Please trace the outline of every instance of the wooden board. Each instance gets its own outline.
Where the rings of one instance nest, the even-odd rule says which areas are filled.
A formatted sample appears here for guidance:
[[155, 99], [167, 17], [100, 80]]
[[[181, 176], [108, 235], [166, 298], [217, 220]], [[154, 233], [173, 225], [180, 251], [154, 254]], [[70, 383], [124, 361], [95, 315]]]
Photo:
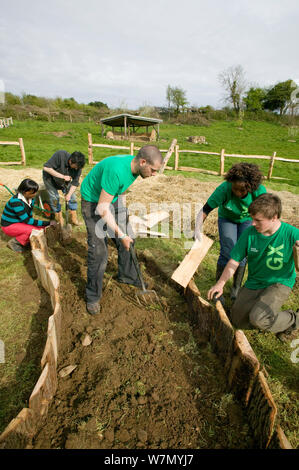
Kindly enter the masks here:
[[193, 245], [191, 249], [177, 268], [172, 275], [171, 278], [173, 280], [184, 287], [188, 287], [187, 286], [189, 282], [196, 271], [199, 265], [204, 258], [212, 244], [213, 244], [213, 240], [212, 240], [202, 233], [202, 237], [201, 241], [196, 240]]
[[168, 218], [169, 218], [169, 212], [161, 210], [160, 211], [154, 212], [151, 213], [144, 216], [143, 217], [144, 220], [147, 227], [151, 228], [158, 224], [160, 222]]

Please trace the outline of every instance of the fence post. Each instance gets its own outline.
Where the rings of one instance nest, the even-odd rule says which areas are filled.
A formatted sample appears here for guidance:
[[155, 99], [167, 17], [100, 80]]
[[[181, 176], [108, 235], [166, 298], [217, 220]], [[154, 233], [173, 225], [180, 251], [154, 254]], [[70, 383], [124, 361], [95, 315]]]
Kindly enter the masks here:
[[268, 173], [267, 179], [271, 179], [274, 165], [275, 160], [276, 152], [274, 152], [270, 160], [269, 168]]
[[130, 155], [134, 155], [134, 142], [131, 142], [130, 145]]
[[168, 161], [170, 158], [174, 150], [175, 146], [177, 143], [177, 139], [173, 139], [166, 155], [164, 159], [161, 167], [159, 171], [160, 174], [163, 174], [164, 171]]
[[25, 166], [26, 164], [26, 159], [24, 147], [23, 143], [23, 139], [21, 138], [19, 138], [19, 142], [21, 153], [21, 164]]
[[173, 168], [177, 171], [178, 170], [179, 158], [179, 145], [176, 145], [175, 148], [175, 168]]
[[89, 164], [92, 165], [93, 163], [93, 159], [92, 142], [92, 136], [89, 132], [88, 135], [88, 156]]
[[220, 173], [218, 173], [222, 176], [224, 174], [224, 170], [225, 156], [225, 149], [223, 149], [221, 150], [220, 159]]

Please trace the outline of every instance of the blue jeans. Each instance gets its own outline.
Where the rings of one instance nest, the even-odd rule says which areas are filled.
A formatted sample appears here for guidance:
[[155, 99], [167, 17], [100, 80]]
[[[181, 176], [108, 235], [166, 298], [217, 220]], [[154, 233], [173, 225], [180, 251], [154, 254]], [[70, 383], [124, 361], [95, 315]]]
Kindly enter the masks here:
[[[230, 254], [231, 251], [245, 229], [252, 225], [252, 219], [248, 220], [242, 223], [236, 223], [224, 218], [218, 217], [218, 224], [220, 243], [220, 255], [217, 264], [225, 267], [227, 263], [231, 257]], [[246, 257], [240, 262], [240, 266], [246, 266]]]
[[[60, 199], [58, 191], [51, 182], [51, 180], [47, 179], [43, 179], [47, 191], [48, 193], [50, 206], [52, 211], [57, 212], [55, 213], [61, 212], [61, 208]], [[71, 210], [77, 210], [77, 206], [78, 206], [76, 197], [75, 193], [73, 193], [68, 204], [68, 208]], [[66, 187], [61, 189], [64, 195], [69, 191], [69, 185]]]

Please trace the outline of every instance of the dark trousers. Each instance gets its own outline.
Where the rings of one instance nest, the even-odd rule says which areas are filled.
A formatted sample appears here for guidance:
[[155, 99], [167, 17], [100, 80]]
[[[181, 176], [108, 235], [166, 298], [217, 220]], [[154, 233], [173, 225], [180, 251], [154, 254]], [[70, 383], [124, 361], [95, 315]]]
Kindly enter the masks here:
[[253, 290], [243, 286], [240, 290], [236, 300], [232, 307], [231, 313], [233, 325], [237, 328], [244, 329], [258, 329], [268, 331], [275, 333], [283, 332], [294, 324], [295, 318], [294, 313], [290, 310], [281, 311], [281, 307], [290, 295], [291, 288], [282, 284], [276, 283], [266, 288]]
[[[217, 264], [225, 267], [230, 258], [230, 253], [233, 248], [237, 242], [244, 230], [245, 230], [252, 225], [252, 219], [248, 220], [242, 223], [236, 223], [224, 218], [218, 217], [218, 224], [220, 243], [220, 255]], [[240, 266], [245, 266], [247, 261], [245, 257], [240, 263]]]
[[[109, 235], [115, 244], [118, 251], [118, 277], [119, 281], [131, 284], [138, 283], [138, 277], [130, 252], [126, 250], [120, 240], [113, 234], [109, 230], [101, 217], [95, 214], [97, 203], [87, 202], [82, 197], [81, 204], [82, 215], [86, 225], [88, 246], [87, 267], [86, 301], [89, 303], [94, 303], [100, 300], [102, 292], [103, 280], [104, 274], [107, 266], [108, 256], [108, 244], [107, 235]], [[132, 229], [129, 224], [127, 210], [123, 205], [120, 197], [115, 203], [111, 204], [112, 213], [114, 213], [115, 219], [117, 224], [124, 233], [126, 233], [132, 237], [133, 235]]]

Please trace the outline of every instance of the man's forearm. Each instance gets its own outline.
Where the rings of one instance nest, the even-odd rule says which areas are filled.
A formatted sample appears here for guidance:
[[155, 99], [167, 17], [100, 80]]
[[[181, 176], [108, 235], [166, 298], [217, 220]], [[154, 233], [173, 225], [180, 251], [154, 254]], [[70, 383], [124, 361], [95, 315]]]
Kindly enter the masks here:
[[217, 283], [222, 282], [224, 286], [228, 280], [233, 277], [233, 276], [239, 265], [239, 263], [231, 259], [230, 259], [225, 268], [221, 276], [218, 281], [219, 282]]
[[100, 215], [105, 222], [112, 231], [117, 237], [121, 237], [124, 234], [119, 227], [116, 222], [115, 218], [112, 213], [110, 209], [110, 208], [103, 204], [98, 204], [96, 208], [96, 214]]
[[44, 171], [48, 173], [52, 176], [59, 178], [65, 179], [65, 175], [62, 174], [53, 169], [54, 168], [43, 167]]

